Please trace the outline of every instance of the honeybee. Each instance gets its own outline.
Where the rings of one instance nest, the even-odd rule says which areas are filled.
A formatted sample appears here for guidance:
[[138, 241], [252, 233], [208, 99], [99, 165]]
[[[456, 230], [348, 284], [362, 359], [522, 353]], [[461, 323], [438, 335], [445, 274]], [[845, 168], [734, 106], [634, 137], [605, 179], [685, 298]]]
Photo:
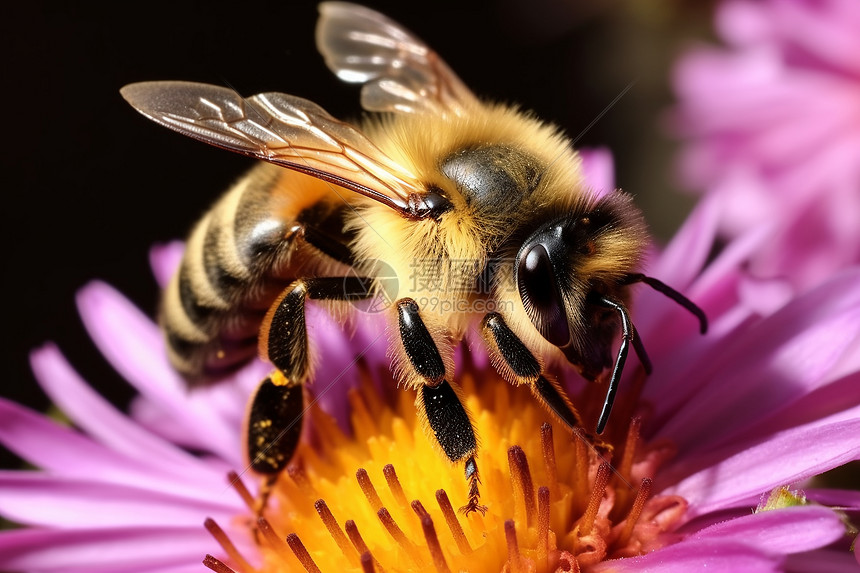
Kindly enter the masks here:
[[315, 41], [329, 68], [345, 81], [362, 83], [361, 106], [374, 114], [357, 125], [339, 121], [311, 101], [277, 92], [244, 97], [225, 87], [177, 81], [145, 82], [124, 86], [122, 96], [137, 110], [159, 124], [209, 144], [263, 160], [225, 194], [192, 230], [180, 268], [164, 292], [160, 318], [171, 363], [193, 386], [216, 381], [258, 355], [274, 367], [250, 400], [246, 446], [250, 467], [272, 480], [289, 462], [299, 439], [304, 402], [302, 385], [313, 379], [304, 310], [308, 299], [343, 308], [368, 299], [385, 301], [392, 369], [398, 381], [417, 391], [416, 404], [429, 433], [450, 461], [464, 463], [469, 496], [462, 512], [486, 511], [480, 502], [476, 435], [453, 378], [453, 349], [471, 329], [479, 332], [500, 375], [512, 384], [527, 384], [538, 401], [570, 428], [583, 428], [582, 418], [547, 368], [568, 362], [588, 381], [608, 380], [606, 397], [595, 428], [598, 435], [605, 428], [630, 346], [648, 371], [651, 366], [629, 316], [629, 285], [642, 281], [691, 310], [705, 332], [707, 321], [702, 311], [677, 291], [637, 271], [648, 236], [643, 218], [629, 196], [619, 191], [599, 197], [584, 186], [578, 152], [557, 128], [515, 108], [479, 100], [434, 51], [401, 26], [373, 10], [346, 2], [321, 3]]

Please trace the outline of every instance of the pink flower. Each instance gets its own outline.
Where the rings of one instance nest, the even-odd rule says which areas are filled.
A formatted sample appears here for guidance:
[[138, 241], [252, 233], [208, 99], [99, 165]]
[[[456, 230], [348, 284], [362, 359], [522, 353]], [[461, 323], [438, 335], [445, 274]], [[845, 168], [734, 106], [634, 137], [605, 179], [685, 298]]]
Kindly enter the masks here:
[[697, 191], [724, 196], [727, 207], [720, 220], [721, 232], [732, 238], [750, 228], [771, 225], [775, 236], [751, 258], [751, 271], [758, 277], [786, 277], [800, 290], [822, 283], [832, 272], [860, 261], [860, 5], [854, 0], [726, 0], [718, 5], [716, 28], [726, 48], [700, 47], [689, 51], [677, 64], [674, 83], [680, 102], [674, 127], [686, 138], [682, 158], [683, 179]]
[[[842, 517], [827, 505], [860, 511], [857, 492], [807, 489], [806, 496], [815, 503], [753, 512], [765, 494], [784, 485], [796, 484], [860, 457], [860, 273], [860, 268], [847, 269], [764, 317], [742, 297], [743, 264], [768, 238], [755, 229], [730, 242], [716, 259], [706, 264], [714, 238], [722, 198], [712, 197], [702, 202], [666, 249], [654, 255], [648, 272], [691, 296], [711, 317], [710, 334], [698, 336], [695, 321], [665, 298], [644, 287], [635, 292], [634, 321], [656, 367], [639, 398], [633, 388], [636, 369], [630, 365], [616, 407], [635, 409], [642, 420], [642, 446], [630, 475], [651, 475], [651, 502], [667, 504], [658, 510], [652, 505], [633, 535], [644, 555], [624, 557], [617, 555], [587, 568], [594, 571], [690, 571], [706, 566], [713, 571], [809, 570], [808, 563], [829, 563], [833, 570], [847, 570], [853, 562]], [[115, 410], [85, 384], [52, 344], [33, 352], [33, 367], [40, 384], [76, 427], [70, 428], [9, 402], [0, 402], [0, 441], [39, 469], [0, 472], [0, 513], [26, 528], [0, 533], [0, 571], [152, 573], [199, 571], [203, 555], [224, 553], [201, 525], [206, 517], [219, 522], [240, 553], [256, 563], [260, 556], [249, 527], [250, 513], [224, 476], [244, 467], [238, 443], [246, 395], [268, 369], [260, 363], [252, 363], [230, 382], [189, 393], [167, 363], [157, 326], [118, 293], [101, 282], [83, 288], [77, 302], [89, 334], [110, 361], [140, 393], [129, 416]], [[320, 378], [354, 384], [359, 376], [349, 367], [354, 356], [363, 351], [371, 372], [385, 371], [384, 343], [374, 344], [378, 334], [360, 324], [355, 337], [348, 340], [323, 312], [309, 311], [311, 337], [325, 355]], [[155, 251], [152, 264], [161, 282], [175, 265], [179, 244]], [[330, 409], [345, 408], [341, 391], [322, 393]], [[582, 398], [582, 382], [569, 380], [571, 390]], [[476, 368], [486, 368], [484, 356], [475, 348]], [[483, 442], [484, 450], [506, 445]]]

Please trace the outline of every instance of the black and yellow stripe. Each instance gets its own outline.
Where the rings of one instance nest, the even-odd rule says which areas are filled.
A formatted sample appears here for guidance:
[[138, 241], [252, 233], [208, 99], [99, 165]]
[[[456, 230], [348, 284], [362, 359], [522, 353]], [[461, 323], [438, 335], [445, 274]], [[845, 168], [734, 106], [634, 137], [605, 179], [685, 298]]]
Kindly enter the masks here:
[[[190, 235], [179, 270], [163, 294], [160, 317], [171, 363], [193, 386], [208, 383], [234, 371], [256, 355], [259, 329], [267, 310], [285, 288], [302, 273], [316, 274], [320, 269], [335, 265], [348, 255], [347, 237], [337, 230], [343, 227], [343, 214], [336, 204], [327, 200], [328, 194], [321, 190], [321, 201], [302, 208], [300, 203], [291, 214], [287, 205], [289, 193], [282, 187], [296, 180], [296, 175], [284, 176], [284, 170], [262, 165], [232, 187], [199, 222]], [[330, 225], [335, 231], [320, 231]], [[325, 236], [325, 241], [317, 241], [318, 236]]]

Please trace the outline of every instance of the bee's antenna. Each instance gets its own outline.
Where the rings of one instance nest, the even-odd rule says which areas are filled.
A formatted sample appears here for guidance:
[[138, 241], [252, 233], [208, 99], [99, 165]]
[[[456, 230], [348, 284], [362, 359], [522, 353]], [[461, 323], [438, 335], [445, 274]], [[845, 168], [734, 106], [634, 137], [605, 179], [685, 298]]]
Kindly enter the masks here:
[[622, 282], [622, 284], [631, 284], [641, 282], [647, 285], [671, 299], [686, 309], [691, 313], [699, 320], [701, 333], [704, 334], [708, 331], [708, 320], [703, 310], [689, 299], [679, 292], [659, 280], [640, 273], [630, 273]]

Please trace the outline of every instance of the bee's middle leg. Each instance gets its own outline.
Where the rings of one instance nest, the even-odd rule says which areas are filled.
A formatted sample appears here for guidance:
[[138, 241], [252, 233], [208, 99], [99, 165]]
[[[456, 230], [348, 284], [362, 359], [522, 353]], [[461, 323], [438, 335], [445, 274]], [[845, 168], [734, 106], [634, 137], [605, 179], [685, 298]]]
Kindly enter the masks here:
[[396, 302], [400, 338], [408, 363], [404, 365], [411, 368], [423, 381], [416, 404], [423, 413], [438, 443], [451, 462], [465, 461], [465, 475], [469, 485], [468, 503], [460, 509], [465, 514], [475, 511], [485, 512], [487, 507], [480, 505], [479, 478], [476, 460], [477, 442], [471, 421], [456, 392], [448, 382], [444, 362], [435, 342], [421, 317], [418, 305], [413, 299], [403, 298]]
[[250, 400], [246, 425], [247, 436], [246, 449], [250, 467], [267, 478], [259, 510], [265, 506], [266, 487], [270, 486], [290, 460], [297, 446], [301, 432], [304, 407], [302, 387], [309, 374], [310, 364], [305, 313], [307, 299], [344, 301], [359, 300], [373, 295], [367, 287], [369, 279], [352, 276], [348, 277], [327, 277], [296, 280], [275, 300], [265, 318], [260, 335], [260, 353], [262, 358], [272, 363], [276, 369], [260, 385]]

